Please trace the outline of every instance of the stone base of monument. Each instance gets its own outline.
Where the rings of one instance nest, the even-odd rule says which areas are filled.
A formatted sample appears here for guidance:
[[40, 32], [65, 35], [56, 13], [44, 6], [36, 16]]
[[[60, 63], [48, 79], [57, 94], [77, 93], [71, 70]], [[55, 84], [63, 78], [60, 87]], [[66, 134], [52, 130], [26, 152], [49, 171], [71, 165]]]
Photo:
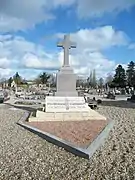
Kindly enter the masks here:
[[57, 74], [57, 90], [55, 94], [55, 96], [62, 96], [60, 97], [67, 96], [71, 96], [69, 97], [73, 96], [72, 97], [78, 96], [78, 92], [76, 90], [76, 76], [73, 71], [73, 69], [69, 66], [63, 66]]
[[[54, 106], [58, 105], [57, 106], [57, 111], [56, 108], [54, 113], [53, 111], [52, 104], [49, 104], [52, 99], [48, 98], [46, 102], [48, 106], [47, 112], [37, 111], [36, 116], [37, 117], [30, 117], [29, 115], [24, 119], [28, 121], [21, 120], [21, 121], [17, 123], [19, 124], [28, 130], [34, 133], [48, 141], [58, 146], [62, 147], [66, 150], [78, 156], [83, 157], [88, 159], [92, 157], [92, 156], [95, 152], [104, 142], [113, 126], [113, 121], [109, 121], [103, 116], [88, 107], [87, 104], [82, 105], [80, 102], [80, 106], [82, 106], [82, 111], [70, 112], [73, 101], [74, 98], [72, 98], [72, 102], [68, 103], [68, 109], [64, 108], [65, 105], [63, 105], [63, 111], [66, 111], [64, 112], [59, 112], [58, 108], [59, 110], [58, 104], [61, 105], [62, 101], [62, 97], [60, 103], [56, 104], [54, 103], [57, 98], [53, 100]], [[67, 105], [67, 98], [66, 100], [66, 107]]]
[[64, 113], [56, 112], [45, 112], [37, 110], [36, 115], [36, 117], [31, 116], [29, 119], [29, 122], [39, 122], [54, 121], [52, 122], [57, 121], [82, 121], [95, 120], [99, 121], [97, 120], [106, 120], [106, 117], [105, 117], [101, 115], [95, 111], [89, 108], [89, 111], [87, 112], [62, 112]]
[[86, 103], [83, 97], [55, 97], [47, 96], [46, 99], [46, 107], [45, 112], [41, 111], [37, 111], [36, 113], [36, 117], [33, 117], [29, 118], [29, 122], [50, 121], [78, 121], [95, 120], [106, 120], [106, 118], [95, 111], [89, 108], [88, 104]]
[[[61, 121], [59, 120], [55, 121], [49, 120], [49, 119], [45, 121], [35, 121], [29, 122], [29, 114], [26, 114], [26, 116], [20, 120], [19, 120], [18, 124], [30, 131], [34, 133], [44, 139], [60, 147], [62, 147], [66, 150], [78, 156], [85, 158], [90, 159], [92, 156], [96, 151], [105, 141], [109, 134], [109, 133], [113, 126], [114, 122], [112, 121], [107, 120], [103, 119], [98, 120], [100, 119], [94, 120], [96, 119], [86, 120], [82, 120], [84, 121], [78, 120], [69, 120]], [[93, 109], [89, 111], [93, 112]], [[76, 116], [78, 116], [77, 113]]]
[[65, 94], [66, 94], [71, 97], [77, 97], [78, 96], [78, 92], [77, 91], [73, 91], [69, 92], [68, 90], [68, 92], [64, 91], [57, 91], [55, 94], [55, 96], [60, 96], [58, 97], [62, 96], [61, 97], [65, 96]]

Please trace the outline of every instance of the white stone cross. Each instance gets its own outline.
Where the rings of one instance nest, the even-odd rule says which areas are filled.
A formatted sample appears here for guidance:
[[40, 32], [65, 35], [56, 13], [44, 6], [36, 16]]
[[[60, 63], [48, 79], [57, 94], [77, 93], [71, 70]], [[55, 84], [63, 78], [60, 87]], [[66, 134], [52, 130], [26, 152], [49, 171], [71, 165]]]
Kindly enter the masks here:
[[69, 49], [74, 48], [76, 48], [76, 44], [72, 42], [70, 42], [70, 35], [68, 34], [69, 35], [64, 35], [64, 39], [63, 42], [58, 43], [57, 46], [59, 47], [63, 47], [64, 51], [64, 61], [63, 66], [69, 66]]

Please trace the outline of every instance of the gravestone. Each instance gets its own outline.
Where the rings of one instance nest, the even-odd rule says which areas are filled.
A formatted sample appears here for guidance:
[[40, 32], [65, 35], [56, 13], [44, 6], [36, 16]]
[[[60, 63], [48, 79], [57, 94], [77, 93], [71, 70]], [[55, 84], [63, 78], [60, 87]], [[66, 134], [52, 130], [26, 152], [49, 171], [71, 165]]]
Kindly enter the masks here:
[[62, 113], [69, 112], [88, 112], [89, 110], [88, 104], [85, 101], [84, 97], [78, 97], [78, 93], [76, 90], [76, 76], [74, 73], [72, 68], [69, 64], [69, 49], [71, 48], [75, 48], [76, 46], [72, 43], [70, 41], [70, 37], [69, 35], [65, 35], [64, 37], [64, 41], [63, 42], [58, 44], [59, 47], [63, 47], [64, 51], [64, 60], [63, 65], [60, 70], [57, 74], [57, 90], [55, 96], [51, 97], [51, 96], [46, 97], [46, 112], [59, 112], [57, 113], [64, 112]]
[[76, 90], [76, 76], [73, 71], [73, 69], [69, 64], [69, 49], [74, 48], [76, 48], [76, 45], [74, 43], [70, 42], [70, 37], [69, 35], [65, 35], [64, 38], [63, 42], [57, 44], [58, 47], [62, 47], [64, 50], [64, 60], [63, 65], [57, 74], [56, 85], [57, 88], [56, 93], [55, 95], [58, 96], [71, 96], [69, 97], [74, 96], [78, 96], [78, 94]]

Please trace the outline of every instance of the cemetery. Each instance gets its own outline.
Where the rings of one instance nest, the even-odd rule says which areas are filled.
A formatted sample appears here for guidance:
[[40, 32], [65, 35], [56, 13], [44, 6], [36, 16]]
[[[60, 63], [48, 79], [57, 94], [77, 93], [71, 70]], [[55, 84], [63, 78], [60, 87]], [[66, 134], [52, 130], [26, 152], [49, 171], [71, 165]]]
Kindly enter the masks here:
[[[18, 72], [15, 75], [15, 80], [10, 81], [10, 88], [2, 88], [0, 95], [0, 153], [0, 178], [7, 179], [14, 177], [21, 179], [40, 179], [64, 179], [117, 179], [119, 173], [123, 173], [122, 179], [134, 179], [133, 173], [135, 165], [134, 161], [135, 125], [135, 97], [133, 88], [116, 88], [114, 86], [115, 79], [109, 84], [109, 88], [95, 88], [83, 87], [83, 82], [77, 88], [77, 78], [75, 73], [69, 62], [69, 50], [76, 47], [75, 43], [71, 42], [69, 35], [65, 35], [63, 41], [57, 44], [58, 47], [62, 47], [64, 51], [63, 64], [56, 76], [56, 87], [51, 87], [49, 81], [48, 86], [44, 85], [50, 77], [45, 73], [39, 76], [44, 79], [42, 84], [38, 83], [37, 87], [34, 81], [29, 85], [20, 81]], [[17, 80], [22, 85], [18, 86]], [[5, 169], [6, 165], [9, 168]]]

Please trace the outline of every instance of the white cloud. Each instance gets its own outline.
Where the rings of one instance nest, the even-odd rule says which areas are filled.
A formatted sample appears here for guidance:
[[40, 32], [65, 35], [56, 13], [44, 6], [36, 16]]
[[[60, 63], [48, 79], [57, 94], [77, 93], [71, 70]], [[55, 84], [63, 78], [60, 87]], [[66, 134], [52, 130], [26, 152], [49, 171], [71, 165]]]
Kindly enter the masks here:
[[99, 17], [103, 15], [103, 14], [107, 12], [107, 13], [110, 12], [118, 12], [123, 10], [127, 10], [134, 5], [135, 5], [135, 1], [131, 0], [112, 0], [114, 1], [108, 0], [79, 0], [77, 1], [78, 5], [77, 10], [78, 15], [80, 18], [89, 17]]
[[[32, 54], [28, 53], [27, 55], [26, 53], [22, 59], [22, 62], [21, 66], [23, 66], [25, 68], [39, 69], [52, 70], [58, 70], [60, 66], [60, 64], [52, 59], [46, 58], [48, 59], [42, 59], [42, 58]], [[48, 55], [49, 57], [49, 54]]]
[[10, 61], [6, 58], [0, 58], [0, 68], [5, 69], [10, 66]]
[[48, 4], [48, 0], [25, 0], [21, 1], [15, 0], [11, 0], [8, 2], [4, 0], [1, 0], [0, 3], [0, 32], [7, 32], [21, 30], [25, 30], [31, 28], [33, 28], [36, 24], [50, 20], [55, 18], [55, 16], [52, 12], [52, 10], [53, 10], [59, 6], [68, 6], [74, 3], [76, 1], [74, 0], [49, 0], [49, 2]]
[[[105, 0], [49, 0], [49, 4], [47, 0], [25, 0], [21, 1], [15, 0], [11, 0], [8, 2], [4, 0], [0, 0], [0, 32], [8, 32], [12, 31], [25, 30], [34, 27], [37, 23], [45, 22], [51, 19], [56, 18], [52, 10], [53, 10], [60, 6], [65, 7], [75, 4], [76, 6], [77, 13], [80, 18], [86, 17], [90, 17], [101, 16], [106, 12], [119, 11], [130, 8], [131, 6], [135, 4], [135, 1], [129, 0], [115, 0], [111, 1]], [[105, 76], [106, 72], [111, 72], [116, 66], [115, 60], [109, 60], [106, 56], [102, 54], [102, 50], [109, 48], [113, 46], [119, 46], [128, 45], [129, 40], [125, 33], [121, 31], [117, 31], [111, 26], [105, 26], [92, 29], [81, 29], [75, 33], [71, 34], [71, 39], [77, 43], [77, 50], [71, 50], [70, 59], [71, 64], [74, 68], [76, 73], [82, 74], [84, 75], [89, 74], [89, 71], [95, 68], [97, 71], [98, 76]], [[56, 53], [49, 53], [45, 51], [43, 46], [33, 43], [28, 41], [22, 37], [9, 35], [0, 35], [0, 75], [5, 76], [9, 76], [17, 70], [16, 68], [20, 68], [19, 71], [24, 72], [25, 76], [33, 77], [39, 71], [38, 69], [50, 70], [53, 69], [54, 71], [62, 65], [63, 61], [63, 54], [62, 50]], [[135, 44], [131, 44], [128, 49], [135, 49]], [[55, 36], [59, 37], [63, 37], [63, 33], [60, 33]], [[30, 69], [36, 69], [32, 75]]]
[[120, 31], [116, 31], [112, 26], [102, 26], [104, 27], [99, 27], [95, 29], [82, 29], [77, 32], [78, 33], [71, 34], [71, 38], [76, 42], [77, 42], [78, 47], [82, 49], [83, 48], [88, 48], [92, 50], [99, 50], [109, 48], [112, 46], [116, 46], [127, 45], [128, 41], [128, 37], [127, 36], [124, 32]]
[[2, 68], [0, 68], [0, 80], [4, 78], [10, 77], [13, 73], [12, 69], [6, 68], [6, 70]]
[[[98, 51], [91, 52], [91, 50], [87, 50], [86, 52], [84, 49], [83, 54], [77, 54], [73, 56], [73, 62], [78, 62], [78, 66], [74, 66], [75, 68], [75, 72], [80, 75], [89, 75], [90, 71], [94, 69], [96, 70], [96, 73], [98, 77], [105, 77], [107, 73], [112, 71], [114, 69], [115, 65], [115, 61], [107, 59], [101, 52], [96, 52]], [[71, 57], [71, 65], [72, 63], [72, 55]]]
[[[71, 41], [76, 42], [77, 46], [77, 48], [78, 49], [70, 51], [73, 53], [70, 56], [70, 61], [74, 68], [76, 73], [84, 75], [86, 74], [88, 75], [90, 71], [91, 70], [96, 69], [98, 78], [99, 77], [103, 77], [107, 75], [107, 73], [114, 71], [116, 64], [115, 60], [111, 60], [106, 57], [102, 54], [102, 50], [113, 47], [114, 46], [123, 46], [128, 45], [129, 39], [125, 33], [121, 31], [117, 31], [111, 26], [104, 26], [99, 28], [91, 29], [82, 29], [75, 33], [71, 34]], [[63, 33], [59, 33], [58, 32], [57, 37], [62, 38], [64, 34]]]
[[59, 6], [66, 7], [73, 5], [77, 13], [80, 18], [86, 17], [90, 17], [101, 16], [106, 12], [119, 11], [123, 10], [128, 9], [134, 5], [135, 1], [131, 0], [115, 0], [111, 1], [107, 0], [49, 0], [49, 4], [47, 0], [26, 0], [20, 1], [16, 0], [4, 1], [6, 0], [1, 0], [0, 3], [0, 32], [8, 32], [12, 31], [25, 30], [31, 28], [32, 28], [37, 24], [51, 20], [56, 18], [53, 10], [57, 9]]
[[[79, 49], [90, 49], [94, 51], [96, 50], [100, 50], [109, 48], [113, 46], [123, 46], [128, 45], [128, 44], [130, 40], [128, 36], [122, 31], [117, 31], [111, 26], [105, 26], [101, 27], [98, 27], [94, 29], [81, 29], [78, 31], [74, 33], [70, 34], [71, 38], [71, 41], [76, 42], [78, 50]], [[58, 38], [62, 39], [64, 35], [64, 33], [59, 33], [55, 36]]]
[[[115, 68], [116, 64], [115, 60], [108, 59], [105, 55], [103, 55], [102, 51], [113, 46], [122, 46], [128, 44], [128, 38], [125, 33], [121, 31], [117, 31], [110, 26], [99, 27], [101, 28], [91, 29], [82, 29], [75, 33], [71, 34], [71, 40], [77, 42], [77, 48], [70, 51], [70, 63], [73, 67], [76, 73], [83, 75], [88, 75], [91, 70], [96, 69], [98, 77], [102, 77], [106, 76], [106, 74], [110, 72]], [[11, 68], [13, 75], [17, 71], [21, 72], [25, 70], [28, 72], [22, 74], [27, 78], [26, 74], [29, 74], [28, 71], [31, 73], [31, 77], [36, 76], [39, 70], [49, 70], [56, 71], [63, 63], [63, 54], [62, 49], [58, 49], [58, 51], [54, 52], [49, 52], [45, 51], [44, 47], [38, 44], [33, 43], [28, 41], [22, 37], [16, 36], [15, 37], [8, 35], [0, 35], [0, 68]], [[60, 33], [55, 36], [59, 36], [64, 35]], [[34, 74], [31, 70], [35, 69]], [[0, 71], [1, 75], [4, 71]]]
[[11, 0], [8, 2], [4, 0], [2, 0], [0, 8], [0, 31], [6, 32], [9, 31], [23, 30], [27, 28], [32, 27], [36, 24], [49, 19], [53, 18], [53, 17], [48, 11], [48, 5], [47, 0], [28, 0], [30, 1], [25, 0], [21, 1], [15, 0]]

